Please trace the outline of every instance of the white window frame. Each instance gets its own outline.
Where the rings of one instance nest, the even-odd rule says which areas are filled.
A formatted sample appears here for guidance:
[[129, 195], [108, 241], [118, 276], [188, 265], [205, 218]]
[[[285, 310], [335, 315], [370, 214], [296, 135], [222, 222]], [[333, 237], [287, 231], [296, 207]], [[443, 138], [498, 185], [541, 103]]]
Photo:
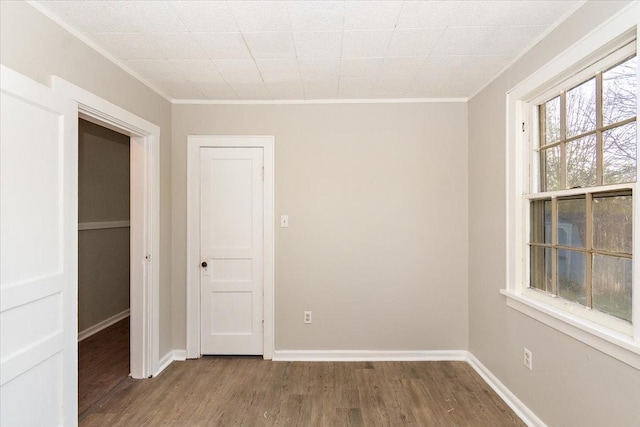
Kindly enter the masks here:
[[[570, 79], [579, 84], [581, 77], [581, 70], [616, 50], [635, 38], [636, 56], [637, 60], [640, 19], [640, 4], [636, 2], [630, 4], [508, 92], [506, 96], [506, 199], [507, 205], [506, 256], [507, 260], [506, 287], [500, 292], [507, 297], [506, 302], [508, 306], [640, 370], [640, 198], [636, 193], [636, 184], [624, 184], [619, 187], [633, 189], [633, 254], [632, 325], [595, 310], [589, 310], [577, 304], [528, 287], [529, 257], [528, 245], [529, 217], [529, 191], [531, 180], [530, 168], [536, 163], [531, 161], [531, 138], [537, 137], [538, 130], [536, 101], [550, 89]], [[554, 193], [569, 195], [573, 190], [562, 190]]]

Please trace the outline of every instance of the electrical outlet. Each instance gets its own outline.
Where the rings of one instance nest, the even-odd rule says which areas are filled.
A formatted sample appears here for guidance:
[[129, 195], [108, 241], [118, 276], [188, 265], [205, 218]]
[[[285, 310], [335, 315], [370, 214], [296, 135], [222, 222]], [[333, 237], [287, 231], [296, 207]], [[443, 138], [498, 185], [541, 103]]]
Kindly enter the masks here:
[[532, 352], [526, 348], [524, 348], [524, 365], [530, 370], [532, 370]]
[[311, 324], [312, 322], [312, 311], [304, 311], [304, 323], [307, 324]]

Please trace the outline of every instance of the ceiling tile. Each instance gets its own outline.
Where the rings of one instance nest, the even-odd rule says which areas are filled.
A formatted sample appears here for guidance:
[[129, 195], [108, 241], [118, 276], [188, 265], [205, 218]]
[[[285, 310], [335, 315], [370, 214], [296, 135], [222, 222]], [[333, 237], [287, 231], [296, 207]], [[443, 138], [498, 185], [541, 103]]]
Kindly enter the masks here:
[[70, 26], [86, 34], [112, 55], [126, 64], [140, 76], [177, 98], [250, 99], [351, 98], [435, 96], [439, 97], [468, 96], [491, 79], [514, 57], [522, 52], [562, 16], [578, 5], [580, 1], [537, 0], [471, 1], [398, 1], [220, 1], [168, 0], [48, 1], [34, 0], [57, 15]]
[[372, 93], [377, 96], [392, 97], [402, 97], [406, 91], [412, 83], [413, 79], [409, 78], [388, 78], [383, 80], [379, 80], [373, 88]]
[[[512, 57], [510, 56], [488, 56], [466, 55], [464, 56], [432, 56], [428, 58], [423, 66], [416, 76], [414, 84], [421, 85], [429, 84], [434, 85], [439, 81], [439, 89], [446, 92], [447, 88], [450, 89], [450, 96], [460, 96], [460, 91], [468, 87], [467, 95], [480, 88], [482, 84], [488, 81], [501, 69], [507, 64]], [[453, 75], [457, 75], [455, 79], [450, 78]], [[459, 70], [465, 70], [462, 74]]]
[[291, 27], [289, 22], [286, 2], [280, 1], [230, 1], [227, 2], [236, 21], [242, 32], [282, 31], [290, 31]]
[[91, 2], [71, 1], [43, 1], [39, 3], [49, 10], [60, 16], [74, 27], [79, 28], [81, 31], [90, 33], [109, 32], [125, 33], [136, 31], [127, 18], [126, 14], [120, 9], [121, 3], [117, 1]]
[[494, 26], [499, 25], [510, 15], [509, 10], [515, 11], [518, 7], [515, 1], [467, 1], [461, 3], [456, 12], [449, 23], [450, 26]]
[[335, 59], [340, 57], [342, 46], [342, 32], [298, 32], [294, 33], [295, 46], [298, 59]]
[[147, 39], [162, 51], [163, 55], [168, 59], [208, 59], [207, 54], [195, 37], [190, 33], [151, 33], [146, 35]]
[[444, 32], [430, 53], [437, 55], [459, 55], [472, 54], [478, 50], [483, 44], [489, 41], [491, 36], [495, 31], [497, 27], [448, 27]]
[[263, 82], [254, 61], [250, 60], [216, 60], [215, 65], [222, 76], [228, 84], [237, 83], [250, 84]]
[[416, 98], [448, 98], [463, 97], [467, 96], [469, 92], [465, 92], [460, 89], [464, 86], [476, 87], [470, 82], [452, 82], [450, 78], [435, 78], [428, 81], [414, 81], [405, 93], [405, 96]]
[[185, 80], [184, 76], [180, 73], [170, 61], [164, 60], [128, 60], [124, 63], [133, 70], [153, 82], [177, 82]]
[[526, 48], [544, 32], [547, 27], [541, 26], [504, 26], [496, 28], [489, 39], [475, 50], [474, 54], [485, 55], [515, 55]]
[[357, 79], [374, 78], [378, 75], [381, 65], [382, 67], [383, 58], [346, 58], [342, 59], [340, 71], [341, 79], [344, 78]]
[[310, 81], [303, 81], [304, 91], [307, 99], [333, 99], [337, 98], [338, 92], [338, 80], [336, 79], [334, 80]]
[[173, 60], [172, 62], [176, 70], [184, 76], [186, 80], [197, 83], [204, 82], [224, 82], [224, 80], [217, 69], [217, 68], [212, 60]]
[[243, 38], [241, 33], [193, 33], [194, 38], [198, 41], [210, 59], [250, 59], [251, 56]]
[[177, 99], [201, 99], [205, 97], [204, 94], [191, 83], [187, 82], [167, 82], [165, 83], [160, 83], [161, 88], [165, 90], [172, 98]]
[[288, 1], [289, 17], [293, 31], [339, 31], [343, 29], [344, 13], [344, 2], [340, 1]]
[[338, 96], [341, 98], [363, 98], [370, 97], [375, 83], [375, 79], [365, 78], [357, 78], [341, 77], [339, 83]]
[[274, 99], [305, 99], [302, 83], [298, 80], [299, 81], [283, 82], [271, 82], [267, 84], [267, 86], [271, 94]]
[[502, 25], [506, 24], [511, 25], [542, 25], [549, 26], [556, 22], [570, 11], [576, 8], [583, 1], [573, 1], [565, 0], [561, 1], [553, 0], [550, 1], [529, 0], [525, 1], [511, 1], [508, 10], [504, 15], [504, 19], [499, 23]]
[[143, 33], [182, 32], [188, 31], [188, 28], [171, 7], [168, 1], [123, 1], [119, 3], [120, 10], [127, 16], [127, 20], [132, 24], [134, 30]]
[[577, 2], [573, 1], [512, 1], [462, 1], [448, 25], [455, 26], [482, 26], [505, 25], [550, 25], [563, 15], [576, 6]]
[[256, 63], [264, 81], [270, 83], [287, 82], [300, 80], [300, 74], [298, 68], [298, 62], [295, 60], [257, 60]]
[[405, 1], [402, 8], [398, 21], [396, 29], [419, 29], [424, 28], [450, 25], [451, 19], [462, 2], [458, 1]]
[[254, 59], [268, 59], [291, 58], [296, 58], [296, 53], [291, 32], [259, 32], [257, 33], [244, 33], [244, 37], [247, 44]]
[[431, 51], [445, 30], [445, 27], [433, 27], [424, 29], [395, 30], [391, 39], [387, 52], [387, 56], [405, 56], [426, 57]]
[[268, 88], [264, 83], [229, 83], [230, 86], [240, 99], [265, 100], [272, 99], [271, 93]]
[[379, 77], [383, 79], [406, 78], [413, 78], [417, 73], [425, 62], [425, 58], [404, 57], [385, 58], [380, 70]]
[[393, 29], [397, 22], [402, 6], [402, 1], [346, 1], [345, 4], [344, 30], [381, 29]]
[[226, 2], [222, 1], [193, 1], [181, 0], [179, 1], [170, 1], [171, 7], [189, 30], [193, 32], [238, 32], [239, 29], [231, 12]]
[[197, 89], [203, 93], [208, 99], [226, 100], [230, 99], [232, 100], [238, 98], [237, 94], [224, 82], [220, 82], [216, 83], [200, 83], [196, 84]]
[[340, 60], [299, 60], [299, 68], [301, 79], [305, 81], [334, 80], [338, 79], [340, 71]]
[[[431, 80], [430, 85], [429, 92], [423, 94], [423, 96], [442, 97], [465, 97], [476, 90], [482, 85], [484, 81], [475, 77], [467, 76], [463, 78], [454, 80], [441, 78]], [[413, 89], [409, 89], [407, 92], [411, 91]]]
[[161, 49], [156, 46], [140, 33], [98, 33], [91, 35], [95, 40], [114, 56], [122, 60], [135, 59], [164, 59], [165, 57]]
[[507, 63], [514, 58], [511, 56], [476, 56], [472, 58], [471, 69], [467, 74], [472, 77], [478, 76], [484, 82], [486, 82], [499, 72]]
[[364, 31], [346, 31], [343, 33], [342, 52], [342, 58], [371, 57], [384, 57], [386, 53], [393, 31], [391, 30], [366, 30]]

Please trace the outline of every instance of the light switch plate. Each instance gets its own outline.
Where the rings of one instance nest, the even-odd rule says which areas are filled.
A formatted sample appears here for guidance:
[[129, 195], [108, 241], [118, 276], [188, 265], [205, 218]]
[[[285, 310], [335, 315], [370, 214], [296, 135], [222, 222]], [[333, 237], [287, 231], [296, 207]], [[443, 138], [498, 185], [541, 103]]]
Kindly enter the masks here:
[[289, 220], [288, 215], [281, 215], [280, 222], [280, 224], [281, 228], [285, 228], [289, 227]]

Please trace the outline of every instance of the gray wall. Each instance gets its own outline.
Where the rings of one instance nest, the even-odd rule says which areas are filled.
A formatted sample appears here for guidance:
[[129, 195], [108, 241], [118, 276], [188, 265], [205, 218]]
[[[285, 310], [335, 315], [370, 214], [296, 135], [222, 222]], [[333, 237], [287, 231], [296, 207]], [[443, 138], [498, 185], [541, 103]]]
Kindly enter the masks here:
[[[248, 135], [275, 135], [275, 216], [287, 213], [290, 219], [290, 228], [276, 227], [276, 350], [326, 349], [349, 350], [451, 350], [467, 348], [467, 108], [465, 103], [434, 103], [428, 104], [280, 105], [248, 106], [174, 105], [172, 165], [173, 179], [173, 215], [174, 347], [185, 347], [186, 152], [187, 134]], [[313, 310], [313, 325], [303, 325], [303, 310]]]
[[[80, 223], [114, 221], [128, 221], [130, 217], [130, 138], [126, 136], [84, 120], [79, 120], [78, 133], [79, 154], [78, 181], [78, 218]], [[80, 332], [128, 309], [130, 305], [129, 280], [130, 276], [129, 249], [129, 228], [110, 228], [112, 229], [80, 230], [78, 237], [78, 328]]]
[[[638, 426], [640, 422], [640, 372], [592, 348], [507, 307], [505, 299], [498, 291], [505, 287], [505, 211], [505, 94], [518, 83], [601, 23], [627, 2], [589, 2], [490, 85], [469, 102], [469, 350], [535, 413], [550, 426]], [[531, 372], [522, 365], [524, 346], [533, 351], [534, 368]]]
[[171, 174], [170, 170], [171, 104], [163, 98], [26, 3], [15, 1], [0, 1], [0, 63], [21, 73], [45, 85], [49, 85], [51, 75], [56, 75], [101, 97], [161, 127], [160, 144], [160, 329], [160, 356], [172, 349], [171, 324], [172, 315], [171, 296]]

